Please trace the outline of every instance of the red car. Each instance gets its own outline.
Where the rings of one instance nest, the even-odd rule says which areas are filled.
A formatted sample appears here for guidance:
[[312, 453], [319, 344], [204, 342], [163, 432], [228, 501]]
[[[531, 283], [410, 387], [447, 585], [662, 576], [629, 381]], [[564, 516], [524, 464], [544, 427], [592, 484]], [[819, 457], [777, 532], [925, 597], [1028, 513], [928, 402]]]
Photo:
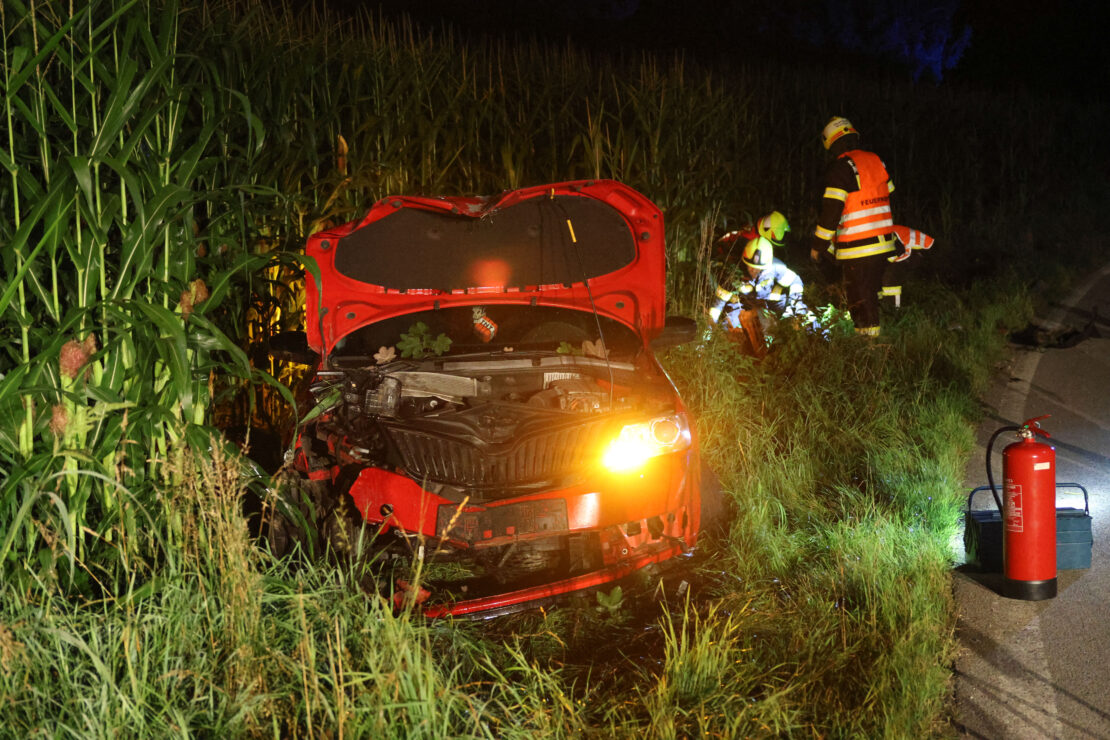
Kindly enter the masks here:
[[293, 465], [309, 486], [328, 534], [372, 538], [374, 548], [423, 565], [418, 597], [427, 615], [491, 615], [525, 608], [572, 592], [595, 588], [690, 551], [697, 539], [701, 517], [698, 452], [689, 414], [652, 350], [688, 341], [696, 336], [693, 320], [664, 316], [664, 224], [660, 210], [643, 195], [613, 180], [562, 182], [510, 191], [494, 197], [388, 197], [376, 203], [362, 219], [311, 236], [305, 249], [320, 271], [307, 279], [306, 341], [314, 356], [313, 399], [319, 413], [299, 429]]

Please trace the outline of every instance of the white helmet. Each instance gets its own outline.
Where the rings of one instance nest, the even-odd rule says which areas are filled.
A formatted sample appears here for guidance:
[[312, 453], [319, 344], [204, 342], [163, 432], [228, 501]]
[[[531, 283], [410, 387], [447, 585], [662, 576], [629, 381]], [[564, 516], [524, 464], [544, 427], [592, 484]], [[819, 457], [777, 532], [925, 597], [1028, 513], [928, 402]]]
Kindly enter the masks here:
[[822, 132], [822, 144], [827, 151], [835, 141], [848, 134], [858, 134], [858, 132], [849, 120], [843, 117], [832, 117], [825, 126]]

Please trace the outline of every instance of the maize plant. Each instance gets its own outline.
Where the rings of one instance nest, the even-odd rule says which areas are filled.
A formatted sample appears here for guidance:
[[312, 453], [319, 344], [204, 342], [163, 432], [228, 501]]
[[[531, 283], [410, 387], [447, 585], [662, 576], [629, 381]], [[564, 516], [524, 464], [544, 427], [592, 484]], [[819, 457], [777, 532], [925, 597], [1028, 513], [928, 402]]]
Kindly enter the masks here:
[[119, 532], [133, 532], [151, 485], [167, 477], [163, 464], [169, 446], [182, 439], [207, 440], [211, 372], [251, 376], [245, 353], [208, 318], [227, 296], [234, 275], [260, 258], [241, 249], [224, 265], [201, 264], [197, 256], [217, 235], [227, 243], [238, 237], [226, 224], [204, 222], [218, 188], [218, 133], [231, 112], [214, 98], [208, 69], [179, 51], [180, 27], [176, 7], [125, 2], [91, 3], [79, 8], [60, 2], [25, 3], [9, 0], [1, 8], [5, 136], [0, 161], [5, 171], [0, 196], [7, 217], [0, 222], [5, 280], [0, 298], [0, 324], [7, 340], [0, 361], [0, 463], [5, 471], [0, 489], [0, 513], [7, 525], [0, 546], [0, 562], [34, 569], [64, 556], [68, 563], [86, 562], [86, 549], [106, 543], [100, 554], [125, 564], [137, 554], [141, 538], [122, 538]]

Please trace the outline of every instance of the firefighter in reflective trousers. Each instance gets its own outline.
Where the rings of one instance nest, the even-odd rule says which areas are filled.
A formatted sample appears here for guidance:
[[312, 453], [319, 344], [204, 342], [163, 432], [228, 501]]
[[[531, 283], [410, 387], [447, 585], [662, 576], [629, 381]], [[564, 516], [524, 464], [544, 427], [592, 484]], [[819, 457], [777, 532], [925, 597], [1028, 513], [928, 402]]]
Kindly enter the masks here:
[[801, 278], [780, 260], [775, 258], [771, 242], [763, 236], [756, 236], [748, 241], [740, 257], [746, 273], [734, 277], [729, 286], [718, 285], [714, 303], [709, 312], [712, 322], [722, 324], [731, 331], [742, 330], [755, 355], [762, 356], [766, 351], [764, 335], [770, 324], [778, 318], [808, 317], [808, 311], [802, 300], [803, 286]]
[[891, 256], [902, 253], [905, 248], [895, 237], [889, 198], [894, 186], [881, 159], [874, 153], [859, 148], [859, 134], [848, 119], [834, 116], [822, 131], [823, 146], [834, 157], [825, 174], [825, 185], [816, 228], [811, 240], [811, 259], [833, 258], [842, 267], [850, 313], [858, 333], [870, 336], [880, 335], [879, 303], [884, 271]]

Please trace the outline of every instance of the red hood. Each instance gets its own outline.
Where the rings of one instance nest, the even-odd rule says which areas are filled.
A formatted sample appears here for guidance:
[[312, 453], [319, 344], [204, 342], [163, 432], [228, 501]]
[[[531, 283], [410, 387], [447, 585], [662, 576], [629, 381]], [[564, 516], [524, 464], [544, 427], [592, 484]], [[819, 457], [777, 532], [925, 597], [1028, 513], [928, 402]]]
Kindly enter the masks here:
[[305, 251], [319, 266], [320, 283], [307, 279], [306, 327], [309, 344], [315, 351], [327, 354], [340, 338], [363, 326], [402, 314], [451, 306], [505, 304], [528, 304], [591, 310], [629, 325], [649, 342], [664, 326], [664, 231], [661, 211], [639, 192], [612, 180], [566, 182], [520, 189], [489, 197], [387, 197], [375, 203], [364, 218], [309, 237]]

